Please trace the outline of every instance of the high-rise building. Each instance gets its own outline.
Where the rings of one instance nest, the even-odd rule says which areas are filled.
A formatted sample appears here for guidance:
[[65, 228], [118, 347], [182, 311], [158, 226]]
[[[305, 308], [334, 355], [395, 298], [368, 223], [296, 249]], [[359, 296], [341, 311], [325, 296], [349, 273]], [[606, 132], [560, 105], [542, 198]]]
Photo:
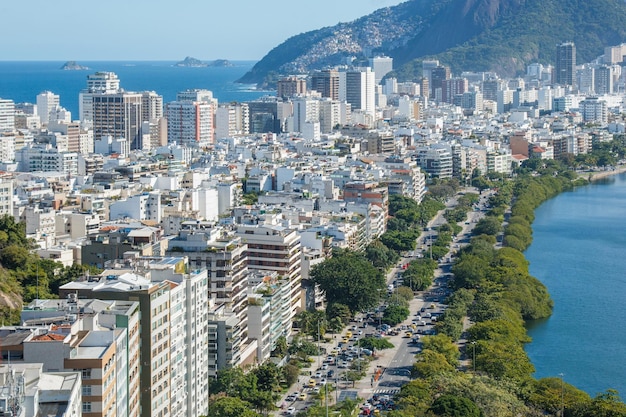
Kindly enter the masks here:
[[41, 120], [42, 125], [47, 125], [50, 119], [51, 114], [56, 108], [60, 106], [60, 96], [49, 91], [45, 91], [37, 95], [36, 99], [37, 105], [37, 113]]
[[186, 146], [202, 148], [211, 145], [215, 139], [215, 115], [218, 104], [216, 99], [214, 99], [211, 91], [196, 89], [194, 90], [186, 90], [177, 94], [177, 101], [166, 104], [166, 111], [168, 143], [175, 143]]
[[306, 93], [306, 80], [304, 79], [293, 76], [289, 77], [283, 78], [277, 81], [277, 96], [280, 97], [286, 98], [298, 95], [302, 95]]
[[[424, 60], [422, 63], [422, 76], [428, 80], [430, 86], [432, 83], [432, 70], [440, 65], [438, 60]], [[426, 94], [426, 92], [423, 93]]]
[[166, 104], [166, 110], [168, 143], [174, 143], [191, 147], [196, 147], [200, 148], [208, 146], [214, 142], [214, 104], [207, 102], [176, 101]]
[[143, 98], [141, 93], [120, 92], [111, 94], [92, 94], [93, 122], [94, 139], [98, 140], [104, 136], [111, 136], [115, 139], [122, 138], [126, 139], [130, 144], [130, 149], [143, 149], [141, 133], [142, 117], [143, 112], [142, 108]]
[[290, 130], [293, 132], [304, 132], [305, 126], [306, 123], [319, 122], [319, 100], [304, 97], [293, 98], [293, 125]]
[[320, 71], [314, 73], [311, 78], [311, 89], [320, 93], [323, 97], [335, 100], [339, 100], [339, 74], [338, 70], [329, 69]]
[[138, 301], [141, 320], [139, 351], [140, 360], [139, 375], [141, 416], [207, 416], [208, 406], [208, 283], [206, 271], [197, 269], [190, 273], [185, 272], [188, 268], [186, 258], [152, 258], [134, 260], [115, 261], [101, 276], [84, 278], [60, 287], [60, 295], [76, 294], [77, 298], [97, 298], [111, 300]]
[[457, 95], [461, 95], [468, 91], [469, 85], [467, 78], [451, 78], [442, 82], [442, 101], [449, 103], [453, 103], [454, 99]]
[[97, 72], [87, 76], [87, 88], [83, 90], [79, 93], [79, 119], [82, 121], [93, 120], [93, 94], [115, 94], [120, 92], [120, 81], [116, 74], [112, 72]]
[[142, 95], [142, 121], [149, 121], [156, 120], [163, 117], [163, 97], [160, 95], [153, 91], [145, 91], [141, 93]]
[[[275, 271], [290, 283], [290, 307], [287, 314], [283, 319], [291, 321], [297, 312], [303, 308], [303, 300], [301, 280], [301, 251], [300, 236], [296, 229], [290, 229], [280, 226], [276, 217], [269, 214], [264, 216], [264, 223], [250, 225], [246, 224], [236, 226], [236, 232], [247, 244], [248, 269], [252, 271]], [[289, 331], [285, 336], [289, 337]]]
[[589, 97], [579, 103], [580, 110], [583, 118], [583, 122], [590, 122], [604, 124], [608, 123], [608, 109], [607, 102], [603, 100], [599, 100], [598, 97]]
[[365, 113], [371, 116], [375, 116], [375, 73], [368, 67], [348, 70], [344, 72], [339, 72], [340, 86], [339, 100], [345, 101], [351, 105], [353, 110], [361, 110]]
[[557, 46], [556, 57], [556, 64], [555, 79], [554, 81], [556, 84], [573, 86], [575, 81], [576, 61], [576, 48], [574, 42], [566, 42]]
[[431, 70], [430, 88], [431, 94], [431, 98], [441, 101], [443, 100], [443, 96], [444, 84], [446, 80], [450, 79], [450, 68], [443, 66], [437, 66]]
[[613, 69], [609, 66], [601, 66], [595, 69], [595, 80], [594, 90], [596, 94], [601, 95], [606, 94], [610, 94], [614, 92], [613, 81]]
[[386, 74], [387, 74], [393, 70], [393, 58], [385, 56], [378, 56], [369, 59], [369, 65], [372, 69], [375, 74], [375, 83], [379, 84]]
[[0, 99], [0, 131], [7, 131], [12, 132], [15, 128], [15, 105], [13, 101], [8, 99]]
[[238, 135], [248, 135], [250, 132], [250, 118], [248, 104], [246, 103], [231, 103], [227, 104], [222, 104], [218, 106], [216, 113], [215, 134], [216, 138], [221, 138], [232, 137]]
[[342, 125], [341, 110], [342, 104], [336, 100], [326, 99], [319, 102], [319, 113], [320, 129], [321, 133], [332, 133], [333, 129], [338, 125]]

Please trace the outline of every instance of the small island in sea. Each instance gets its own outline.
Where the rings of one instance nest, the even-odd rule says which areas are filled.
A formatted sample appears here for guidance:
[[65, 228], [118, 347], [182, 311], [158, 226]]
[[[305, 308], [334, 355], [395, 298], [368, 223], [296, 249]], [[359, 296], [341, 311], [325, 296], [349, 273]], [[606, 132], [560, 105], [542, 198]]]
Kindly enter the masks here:
[[178, 62], [173, 66], [180, 67], [206, 67], [210, 65], [195, 58], [187, 56], [183, 61]]
[[217, 67], [232, 67], [233, 65], [231, 62], [225, 59], [217, 59], [210, 64], [210, 66]]
[[233, 65], [231, 62], [225, 59], [218, 59], [214, 61], [206, 63], [195, 58], [187, 56], [183, 61], [178, 62], [173, 66], [180, 67], [232, 67]]
[[79, 64], [75, 61], [68, 61], [59, 69], [64, 70], [88, 70], [91, 68]]

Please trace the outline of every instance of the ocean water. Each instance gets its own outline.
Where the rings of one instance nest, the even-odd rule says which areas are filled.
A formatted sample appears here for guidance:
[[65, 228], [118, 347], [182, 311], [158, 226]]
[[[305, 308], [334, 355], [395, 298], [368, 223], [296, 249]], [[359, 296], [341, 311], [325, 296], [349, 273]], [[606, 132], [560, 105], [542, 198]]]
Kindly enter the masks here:
[[198, 88], [211, 90], [219, 102], [241, 101], [250, 101], [267, 94], [267, 92], [257, 90], [251, 85], [235, 84], [236, 80], [243, 75], [254, 65], [254, 61], [234, 61], [232, 67], [206, 67], [198, 68], [173, 66], [174, 61], [149, 61], [82, 62], [78, 63], [91, 69], [83, 71], [65, 71], [59, 69], [65, 62], [43, 61], [0, 61], [0, 98], [11, 99], [17, 103], [26, 102], [35, 103], [37, 95], [43, 91], [48, 90], [60, 96], [61, 105], [72, 112], [72, 119], [78, 119], [78, 96], [80, 91], [86, 87], [87, 75], [100, 71], [115, 72], [120, 80], [120, 87], [128, 91], [155, 91], [163, 97], [165, 103], [175, 100], [176, 93], [183, 90]]
[[553, 315], [548, 319], [531, 323], [528, 327], [533, 341], [525, 348], [536, 369], [536, 377], [556, 377], [562, 373], [564, 380], [594, 396], [609, 389], [617, 389], [626, 399], [626, 175], [622, 174], [558, 196], [546, 202], [535, 211], [536, 218], [533, 224], [533, 242], [525, 254], [530, 263], [530, 273], [546, 285], [555, 303]]

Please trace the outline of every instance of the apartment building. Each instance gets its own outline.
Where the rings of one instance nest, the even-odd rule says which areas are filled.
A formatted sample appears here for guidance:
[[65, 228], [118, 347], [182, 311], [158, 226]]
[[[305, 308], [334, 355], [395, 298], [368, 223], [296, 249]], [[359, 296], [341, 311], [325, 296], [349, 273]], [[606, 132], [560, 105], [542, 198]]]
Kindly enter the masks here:
[[[256, 224], [236, 224], [236, 233], [247, 246], [248, 269], [252, 272], [259, 271], [274, 271], [288, 280], [290, 287], [290, 321], [304, 306], [301, 281], [301, 252], [300, 237], [296, 230], [280, 225], [277, 216], [267, 214], [255, 221]], [[291, 335], [289, 330], [286, 336]]]

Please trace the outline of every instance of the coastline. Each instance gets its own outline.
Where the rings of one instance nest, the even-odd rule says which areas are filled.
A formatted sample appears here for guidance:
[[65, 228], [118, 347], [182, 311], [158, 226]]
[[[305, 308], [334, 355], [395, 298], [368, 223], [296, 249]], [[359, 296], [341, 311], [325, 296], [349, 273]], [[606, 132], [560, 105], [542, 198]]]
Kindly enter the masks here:
[[626, 172], [626, 165], [619, 165], [618, 167], [611, 169], [600, 171], [586, 172], [579, 177], [585, 178], [592, 182], [611, 176], [620, 174]]

